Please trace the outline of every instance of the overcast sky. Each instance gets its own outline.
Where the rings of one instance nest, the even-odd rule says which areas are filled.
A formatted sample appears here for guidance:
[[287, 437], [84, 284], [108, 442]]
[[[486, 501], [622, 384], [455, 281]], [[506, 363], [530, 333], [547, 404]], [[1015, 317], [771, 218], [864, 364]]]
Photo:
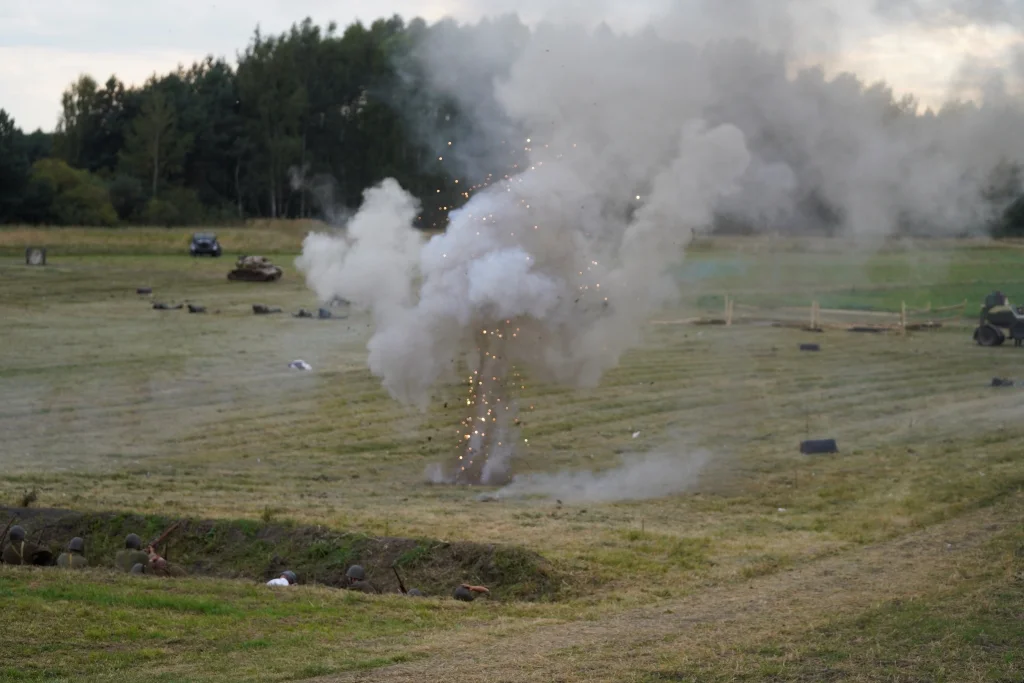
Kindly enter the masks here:
[[[140, 83], [153, 74], [173, 70], [179, 63], [188, 64], [209, 54], [231, 59], [246, 46], [257, 24], [266, 33], [280, 33], [307, 16], [322, 25], [334, 19], [341, 28], [357, 19], [367, 22], [397, 13], [407, 18], [418, 16], [431, 21], [446, 15], [470, 21], [480, 18], [482, 5], [492, 14], [517, 10], [526, 21], [536, 21], [556, 2], [545, 0], [177, 0], [0, 0], [0, 106], [12, 114], [20, 128], [52, 130], [57, 120], [61, 92], [83, 72], [102, 82], [113, 73], [130, 85]], [[984, 26], [976, 24], [930, 25], [918, 22], [891, 24], [875, 21], [865, 9], [871, 0], [849, 0], [839, 5], [848, 16], [844, 17], [840, 54], [830, 62], [831, 72], [840, 67], [851, 68], [870, 80], [885, 78], [900, 92], [912, 91], [928, 104], [938, 102], [948, 94], [948, 86], [968, 56], [987, 66], [998, 66], [1014, 45], [1024, 45], [1023, 33], [1007, 23]], [[615, 27], [632, 26], [671, 0], [557, 0], [561, 17], [605, 18]], [[889, 0], [889, 6], [921, 5], [933, 0]], [[985, 0], [986, 6], [1007, 2], [1024, 4], [1024, 0]]]

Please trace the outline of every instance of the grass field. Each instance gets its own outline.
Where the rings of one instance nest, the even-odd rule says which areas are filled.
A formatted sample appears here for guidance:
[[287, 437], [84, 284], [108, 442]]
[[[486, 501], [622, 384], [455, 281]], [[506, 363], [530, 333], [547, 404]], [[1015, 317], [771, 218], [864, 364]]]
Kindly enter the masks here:
[[[677, 495], [604, 502], [572, 494], [481, 502], [481, 490], [426, 484], [424, 469], [452, 454], [463, 388], [441, 386], [423, 414], [393, 402], [365, 366], [370, 319], [355, 309], [334, 320], [296, 319], [289, 313], [318, 305], [292, 264], [308, 226], [269, 225], [220, 231], [225, 258], [191, 259], [185, 230], [0, 229], [0, 307], [4, 320], [0, 360], [0, 505], [14, 506], [35, 490], [34, 508], [135, 515], [153, 525], [181, 517], [201, 521], [170, 552], [196, 568], [190, 578], [171, 581], [116, 575], [109, 568], [122, 527], [96, 524], [87, 542], [95, 568], [74, 577], [48, 568], [1, 567], [0, 680], [213, 680], [1018, 681], [1024, 666], [1024, 466], [1019, 388], [990, 388], [992, 376], [1020, 378], [1021, 351], [1010, 346], [983, 350], [971, 341], [971, 324], [983, 296], [995, 288], [1024, 299], [1023, 253], [1013, 244], [935, 242], [864, 247], [825, 240], [714, 240], [698, 244], [677, 269], [682, 297], [645, 330], [645, 338], [595, 390], [572, 391], [529, 380], [523, 434], [530, 443], [514, 466], [520, 474], [598, 471], [656, 452], [673, 454], [683, 469], [702, 451], [710, 456], [690, 490]], [[906, 334], [811, 333], [762, 325], [696, 326], [670, 322], [721, 310], [724, 295], [761, 310], [852, 308], [872, 322], [878, 313], [968, 303], [940, 329]], [[324, 578], [358, 558], [378, 583], [392, 588], [390, 565], [341, 533], [437, 555], [431, 571], [410, 562], [408, 571], [433, 596], [423, 600], [339, 592]], [[226, 273], [239, 253], [268, 253], [286, 272], [280, 283], [228, 283]], [[473, 548], [513, 548], [484, 567], [437, 550], [470, 541]], [[446, 598], [458, 581], [487, 579], [495, 595], [466, 605]], [[304, 585], [282, 592], [259, 585], [281, 562], [300, 569]], [[839, 455], [801, 456], [797, 445], [805, 438], [837, 438]], [[152, 301], [201, 303], [208, 314], [152, 310]], [[22, 252], [35, 244], [48, 247], [48, 266], [27, 267]], [[536, 581], [531, 552], [541, 555], [548, 589], [526, 590]], [[253, 316], [254, 303], [283, 307], [283, 315]], [[308, 374], [287, 368], [300, 357], [314, 366]], [[797, 350], [807, 340], [822, 344], [819, 354]], [[218, 520], [232, 533], [211, 536]], [[68, 539], [44, 537], [55, 548]]]

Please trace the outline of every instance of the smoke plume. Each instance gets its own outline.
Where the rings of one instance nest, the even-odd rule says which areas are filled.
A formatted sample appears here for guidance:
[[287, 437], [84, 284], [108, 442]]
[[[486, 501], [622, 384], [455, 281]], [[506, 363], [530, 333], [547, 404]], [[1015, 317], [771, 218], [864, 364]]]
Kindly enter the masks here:
[[493, 495], [498, 499], [542, 496], [568, 503], [590, 502], [601, 503], [654, 499], [690, 491], [698, 484], [700, 471], [710, 460], [711, 454], [705, 450], [679, 456], [669, 452], [654, 452], [647, 455], [626, 457], [618, 467], [598, 472], [589, 471], [519, 475]]
[[376, 330], [369, 344], [369, 365], [395, 399], [424, 408], [439, 382], [462, 381], [466, 387], [466, 411], [449, 480], [496, 484], [508, 476], [510, 459], [524, 442], [517, 431], [518, 393], [526, 390], [526, 379], [592, 388], [637, 340], [650, 314], [678, 292], [666, 270], [680, 259], [692, 235], [724, 218], [762, 231], [837, 231], [874, 240], [907, 230], [942, 236], [982, 230], [1000, 207], [991, 201], [993, 184], [1021, 185], [1006, 163], [1024, 159], [1020, 102], [919, 113], [913, 100], [899, 100], [882, 84], [867, 87], [849, 73], [829, 80], [819, 68], [792, 72], [788, 49], [799, 39], [806, 50], [827, 41], [836, 15], [822, 11], [811, 14], [806, 3], [716, 2], [689, 0], [638, 33], [616, 34], [606, 27], [543, 24], [528, 31], [509, 18], [464, 27], [447, 21], [428, 31], [414, 58], [429, 88], [459, 103], [473, 135], [450, 146], [445, 163], [467, 188], [481, 185], [464, 175], [509, 158], [508, 143], [516, 148], [516, 168], [471, 194], [463, 207], [450, 212], [446, 233], [425, 240], [411, 225], [423, 205], [390, 179], [366, 191], [363, 205], [342, 236], [310, 234], [297, 264], [321, 300], [342, 297], [373, 312]]
[[932, 25], [966, 25], [975, 23], [984, 25], [1003, 24], [1015, 24], [1019, 26], [1024, 17], [1024, 7], [1016, 0], [875, 0], [875, 9], [885, 17], [916, 21]]

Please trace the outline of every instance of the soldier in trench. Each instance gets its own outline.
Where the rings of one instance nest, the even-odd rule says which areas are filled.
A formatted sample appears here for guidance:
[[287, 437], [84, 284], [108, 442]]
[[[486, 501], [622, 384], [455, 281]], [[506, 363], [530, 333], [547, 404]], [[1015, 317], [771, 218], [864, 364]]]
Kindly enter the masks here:
[[131, 572], [133, 567], [137, 564], [144, 566], [148, 564], [149, 560], [149, 556], [141, 547], [142, 542], [140, 537], [134, 533], [129, 533], [125, 539], [125, 547], [117, 552], [114, 563], [117, 568], [126, 573]]
[[84, 554], [84, 540], [80, 537], [75, 537], [69, 542], [66, 552], [61, 553], [57, 560], [57, 566], [62, 568], [73, 569], [81, 569], [88, 566], [88, 561]]
[[27, 540], [25, 529], [18, 524], [10, 529], [7, 543], [4, 548], [1, 558], [5, 564], [20, 565], [28, 565], [44, 566], [52, 564], [52, 554], [49, 549]]
[[366, 579], [366, 574], [364, 568], [360, 565], [352, 565], [346, 572], [346, 581], [345, 588], [351, 590], [356, 590], [364, 593], [375, 594], [381, 592]]

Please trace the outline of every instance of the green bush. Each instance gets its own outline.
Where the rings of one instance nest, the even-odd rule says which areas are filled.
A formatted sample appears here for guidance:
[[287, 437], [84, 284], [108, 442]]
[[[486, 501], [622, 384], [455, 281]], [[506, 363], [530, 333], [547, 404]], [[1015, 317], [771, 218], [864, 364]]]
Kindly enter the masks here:
[[194, 190], [178, 187], [164, 189], [159, 198], [151, 198], [144, 206], [140, 217], [143, 222], [150, 225], [168, 227], [204, 224], [206, 217], [206, 212]]
[[52, 201], [47, 212], [47, 222], [60, 225], [114, 226], [117, 222], [117, 214], [111, 202], [109, 191], [101, 180], [87, 171], [73, 168], [60, 159], [44, 158], [33, 163], [30, 179], [40, 196], [52, 196]]
[[125, 175], [118, 175], [110, 182], [109, 189], [111, 200], [120, 220], [124, 221], [133, 220], [143, 209], [145, 205], [145, 190], [141, 182], [136, 178]]

